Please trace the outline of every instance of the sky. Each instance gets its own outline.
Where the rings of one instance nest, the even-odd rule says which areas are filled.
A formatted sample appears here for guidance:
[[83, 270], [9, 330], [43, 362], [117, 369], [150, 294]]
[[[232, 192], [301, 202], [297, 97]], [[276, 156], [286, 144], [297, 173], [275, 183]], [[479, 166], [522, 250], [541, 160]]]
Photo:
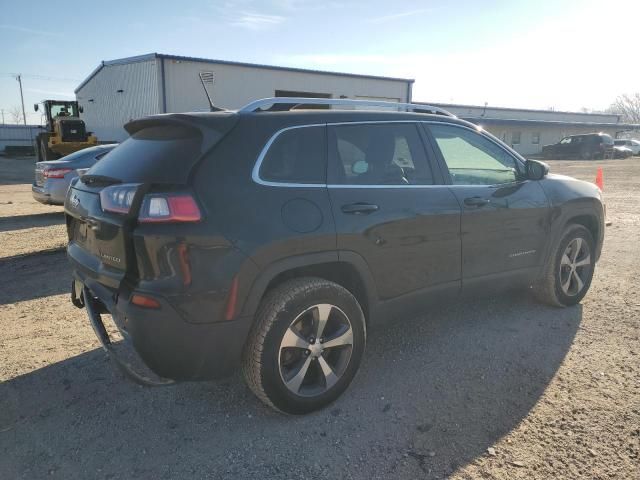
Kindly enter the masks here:
[[19, 86], [13, 75], [21, 72], [28, 123], [40, 123], [41, 114], [33, 112], [33, 104], [45, 98], [74, 99], [74, 89], [103, 61], [153, 52], [236, 61], [416, 79], [412, 98], [417, 101], [563, 110], [606, 109], [620, 94], [640, 92], [640, 0], [580, 1], [561, 0], [409, 1], [376, 0], [341, 2], [330, 0], [182, 0], [40, 1], [0, 0], [0, 107], [8, 124], [13, 122], [10, 111], [20, 106]]

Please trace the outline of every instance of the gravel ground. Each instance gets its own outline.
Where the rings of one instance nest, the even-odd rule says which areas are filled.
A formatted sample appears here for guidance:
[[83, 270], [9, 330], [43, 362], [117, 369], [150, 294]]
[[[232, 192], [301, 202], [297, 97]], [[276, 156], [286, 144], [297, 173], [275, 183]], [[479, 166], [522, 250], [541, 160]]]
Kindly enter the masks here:
[[123, 379], [103, 354], [83, 313], [68, 302], [69, 270], [61, 250], [65, 238], [61, 208], [41, 206], [30, 199], [31, 161], [0, 159], [0, 478], [309, 478], [402, 479], [406, 478], [505, 479], [640, 478], [640, 300], [637, 295], [640, 260], [640, 159], [594, 162], [550, 161], [552, 171], [593, 181], [597, 165], [604, 164], [605, 192], [612, 226], [607, 229], [604, 251], [589, 294], [580, 306], [558, 310], [535, 303], [527, 292], [437, 306], [418, 318], [400, 318], [370, 329], [368, 346], [361, 372], [345, 395], [327, 409], [304, 417], [288, 417], [273, 412], [254, 399], [237, 374], [220, 382], [183, 384], [157, 389], [142, 388]]

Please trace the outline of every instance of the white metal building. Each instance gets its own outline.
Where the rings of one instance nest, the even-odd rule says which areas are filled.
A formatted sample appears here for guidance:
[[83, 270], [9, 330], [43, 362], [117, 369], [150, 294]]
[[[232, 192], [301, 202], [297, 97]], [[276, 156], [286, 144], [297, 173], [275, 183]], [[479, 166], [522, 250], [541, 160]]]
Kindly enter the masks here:
[[640, 125], [621, 123], [621, 116], [617, 114], [570, 112], [549, 110], [540, 110], [434, 103], [429, 103], [445, 109], [459, 117], [481, 126], [506, 143], [511, 145], [515, 150], [524, 155], [535, 155], [541, 153], [543, 145], [556, 143], [564, 137], [569, 135], [600, 132], [606, 133], [615, 138], [620, 136], [627, 132], [640, 131]]
[[42, 131], [41, 127], [37, 125], [3, 124], [0, 127], [0, 152], [8, 150], [6, 149], [23, 150], [33, 147], [35, 137]]
[[122, 126], [133, 119], [148, 115], [161, 113], [209, 110], [206, 94], [201, 82], [201, 73], [208, 91], [216, 106], [231, 109], [236, 109], [256, 99], [277, 96], [300, 96], [326, 98], [372, 99], [401, 102], [411, 102], [413, 80], [270, 66], [151, 53], [146, 55], [102, 62], [75, 90], [77, 99], [84, 110], [82, 116], [89, 130], [94, 132], [100, 141], [122, 141], [127, 135]]

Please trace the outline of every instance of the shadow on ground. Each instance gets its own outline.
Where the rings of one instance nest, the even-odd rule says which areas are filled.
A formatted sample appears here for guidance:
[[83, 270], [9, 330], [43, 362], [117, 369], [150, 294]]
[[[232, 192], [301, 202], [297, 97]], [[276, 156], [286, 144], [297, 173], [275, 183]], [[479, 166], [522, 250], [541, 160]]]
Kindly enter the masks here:
[[64, 212], [50, 212], [46, 213], [25, 215], [19, 215], [8, 217], [0, 217], [0, 232], [19, 230], [37, 227], [45, 227], [55, 225], [60, 225], [64, 223]]
[[208, 383], [188, 383], [154, 390], [133, 385], [116, 372], [99, 349], [0, 383], [0, 478], [162, 478], [416, 478], [441, 478], [485, 452], [487, 447], [520, 423], [540, 397], [571, 346], [582, 317], [581, 306], [560, 310], [537, 305], [524, 293], [497, 300], [474, 300], [445, 308], [434, 309], [427, 317], [395, 321], [370, 329], [366, 357], [361, 372], [345, 395], [329, 408], [305, 417], [282, 416], [262, 406], [249, 392], [237, 375], [227, 380]]
[[32, 299], [46, 297], [63, 293], [70, 291], [71, 276], [70, 267], [66, 257], [65, 249], [52, 249], [0, 259], [0, 305], [5, 305]]

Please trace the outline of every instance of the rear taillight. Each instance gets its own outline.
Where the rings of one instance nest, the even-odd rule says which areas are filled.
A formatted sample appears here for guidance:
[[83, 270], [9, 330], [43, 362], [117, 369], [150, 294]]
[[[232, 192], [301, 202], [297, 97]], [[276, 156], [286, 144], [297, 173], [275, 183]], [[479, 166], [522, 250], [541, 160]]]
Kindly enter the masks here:
[[139, 216], [139, 222], [148, 223], [194, 222], [198, 222], [202, 219], [199, 207], [191, 194], [187, 193], [152, 193], [146, 195], [143, 200], [142, 207]]
[[121, 184], [105, 187], [100, 193], [100, 202], [103, 211], [117, 213], [125, 214], [129, 212], [139, 184]]
[[55, 178], [59, 179], [64, 178], [66, 174], [72, 171], [74, 169], [66, 168], [60, 168], [56, 169], [47, 169], [43, 171], [43, 174], [45, 178]]
[[[139, 222], [147, 223], [199, 222], [202, 217], [197, 203], [192, 195], [187, 192], [171, 192], [169, 193], [149, 193], [144, 196], [138, 218]], [[106, 187], [100, 193], [100, 200], [103, 211], [124, 214], [129, 213], [135, 196], [140, 184], [119, 184]]]

